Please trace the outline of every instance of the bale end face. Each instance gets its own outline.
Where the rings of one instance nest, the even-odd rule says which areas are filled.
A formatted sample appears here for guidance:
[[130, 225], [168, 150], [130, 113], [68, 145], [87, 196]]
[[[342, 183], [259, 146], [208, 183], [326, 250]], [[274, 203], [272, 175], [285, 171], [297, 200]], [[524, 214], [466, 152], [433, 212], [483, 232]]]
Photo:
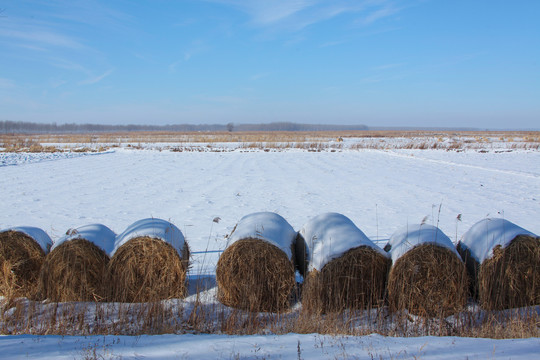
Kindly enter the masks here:
[[144, 236], [131, 239], [117, 250], [109, 262], [108, 270], [111, 286], [111, 300], [119, 302], [148, 302], [176, 298], [182, 298], [186, 296], [187, 290], [186, 279], [189, 255], [189, 249], [186, 242], [183, 251], [182, 258], [173, 246], [159, 239]]
[[93, 243], [85, 239], [74, 239], [63, 243], [46, 256], [41, 270], [39, 281], [39, 293], [42, 298], [57, 302], [78, 301], [105, 301], [108, 289], [106, 273], [109, 258], [105, 252]]
[[458, 312], [465, 306], [467, 299], [467, 289], [468, 285], [466, 268], [460, 258], [450, 250], [433, 244], [422, 244], [410, 250], [396, 261], [389, 274], [388, 283], [388, 299], [390, 307], [394, 311], [406, 309], [412, 314], [421, 316], [438, 317], [445, 317]]
[[340, 312], [346, 309], [367, 309], [380, 306], [384, 303], [384, 296], [388, 271], [391, 261], [370, 247], [362, 246], [348, 251], [340, 257], [329, 262], [320, 271], [314, 270], [309, 273], [305, 281], [302, 293], [302, 305], [304, 310], [310, 313], [321, 313]]
[[280, 312], [289, 309], [295, 285], [295, 276], [293, 264], [284, 252], [275, 246], [259, 239], [249, 238], [237, 241], [227, 248], [220, 257], [216, 269], [216, 278], [218, 286], [218, 298], [224, 305], [254, 312]]
[[5, 231], [0, 234], [0, 296], [4, 296], [9, 298], [16, 297], [25, 297], [32, 298], [36, 296], [37, 290], [37, 281], [39, 276], [39, 272], [45, 257], [45, 254], [39, 244], [26, 234], [16, 231]]
[[519, 235], [505, 248], [495, 247], [493, 257], [482, 262], [478, 275], [479, 300], [482, 307], [488, 310], [497, 310], [536, 305], [540, 305], [540, 239], [532, 236]]

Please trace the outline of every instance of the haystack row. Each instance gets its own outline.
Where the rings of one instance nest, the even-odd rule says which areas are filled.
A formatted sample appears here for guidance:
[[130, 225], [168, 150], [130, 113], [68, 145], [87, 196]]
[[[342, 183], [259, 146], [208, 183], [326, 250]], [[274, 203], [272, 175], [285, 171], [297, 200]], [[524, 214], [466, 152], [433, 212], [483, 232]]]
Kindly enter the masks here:
[[[340, 312], [347, 309], [367, 309], [387, 303], [393, 311], [406, 310], [412, 314], [424, 316], [447, 316], [461, 311], [466, 303], [468, 294], [472, 294], [484, 309], [494, 310], [540, 305], [540, 237], [504, 219], [483, 219], [465, 233], [456, 250], [450, 239], [439, 229], [428, 224], [409, 225], [395, 232], [383, 250], [377, 246], [349, 219], [338, 213], [322, 214], [308, 221], [298, 233], [279, 214], [263, 212], [243, 217], [230, 234], [226, 247], [217, 264], [216, 273], [218, 299], [225, 305], [255, 312], [280, 312], [288, 310], [302, 285], [296, 287], [295, 268], [305, 279], [302, 291], [302, 306], [305, 311], [317, 313]], [[0, 231], [0, 296], [56, 301], [96, 301], [147, 302], [186, 296], [189, 261], [189, 248], [181, 231], [172, 223], [159, 219], [144, 219], [133, 223], [118, 237], [104, 225], [94, 224], [71, 230], [54, 244], [43, 230], [31, 227], [19, 227]]]

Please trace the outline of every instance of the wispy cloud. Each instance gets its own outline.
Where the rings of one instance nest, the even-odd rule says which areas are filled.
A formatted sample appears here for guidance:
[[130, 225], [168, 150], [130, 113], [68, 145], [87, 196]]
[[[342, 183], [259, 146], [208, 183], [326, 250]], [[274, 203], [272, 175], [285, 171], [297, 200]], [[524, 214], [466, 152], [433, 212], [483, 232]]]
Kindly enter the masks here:
[[98, 76], [92, 77], [87, 79], [80, 82], [79, 81], [79, 85], [90, 85], [98, 83], [110, 75], [114, 72], [114, 69], [111, 69]]
[[210, 2], [219, 3], [235, 7], [249, 15], [254, 23], [260, 25], [266, 25], [274, 23], [290, 17], [294, 14], [318, 3], [321, 0], [276, 0], [272, 1], [264, 0], [253, 0], [249, 1], [241, 0], [204, 0]]
[[403, 67], [403, 63], [391, 63], [389, 64], [384, 64], [373, 67], [372, 70], [380, 71], [383, 70], [387, 70], [401, 67], [402, 65]]
[[252, 81], [256, 81], [261, 79], [264, 78], [268, 77], [271, 74], [269, 73], [259, 73], [251, 76], [250, 79]]
[[[73, 38], [47, 29], [43, 29], [23, 27], [22, 29], [14, 30], [12, 29], [0, 28], [0, 38], [2, 38], [15, 41], [15, 46], [24, 46], [30, 49], [39, 50], [44, 50], [50, 47], [59, 47], [73, 49], [81, 49], [83, 46], [80, 42]], [[20, 41], [24, 41], [21, 45]]]
[[375, 8], [365, 16], [360, 18], [359, 23], [363, 25], [368, 25], [372, 24], [381, 19], [388, 17], [397, 13], [402, 9], [397, 7], [392, 3], [388, 3], [379, 8]]
[[0, 78], [0, 89], [10, 89], [15, 87], [15, 82], [9, 79], [4, 78]]
[[363, 15], [360, 21], [366, 25], [370, 24], [382, 18], [398, 13], [401, 9], [393, 5], [392, 0], [275, 0], [271, 1], [267, 0], [201, 0], [203, 1], [223, 4], [237, 9], [248, 15], [251, 23], [257, 26], [264, 27], [268, 27], [279, 26], [286, 29], [297, 31], [319, 22], [328, 20], [347, 13], [361, 13]]
[[321, 48], [336, 46], [343, 44], [348, 42], [348, 40], [339, 40], [337, 41], [333, 41], [324, 43], [319, 46]]

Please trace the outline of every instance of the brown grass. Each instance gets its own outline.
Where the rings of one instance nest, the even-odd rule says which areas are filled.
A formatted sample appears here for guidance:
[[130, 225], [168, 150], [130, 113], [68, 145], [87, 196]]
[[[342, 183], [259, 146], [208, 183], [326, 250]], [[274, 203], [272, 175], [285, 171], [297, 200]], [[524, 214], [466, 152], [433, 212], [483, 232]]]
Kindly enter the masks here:
[[540, 238], [524, 235], [518, 235], [508, 246], [503, 249], [499, 246], [495, 247], [493, 257], [484, 261], [480, 266], [478, 274], [479, 301], [483, 308], [489, 310], [497, 310], [528, 306], [540, 305]]
[[124, 302], [149, 302], [175, 298], [182, 298], [186, 296], [187, 290], [186, 278], [189, 261], [189, 248], [186, 241], [181, 257], [172, 245], [161, 240], [145, 236], [132, 239], [120, 247], [114, 254], [109, 263], [108, 270], [111, 283], [111, 297], [113, 301]]
[[302, 292], [302, 307], [308, 312], [322, 313], [341, 312], [347, 309], [368, 309], [383, 306], [387, 275], [391, 261], [370, 247], [366, 246], [361, 246], [348, 251], [340, 257], [329, 262], [320, 271], [314, 270], [309, 273], [305, 280]]
[[415, 247], [399, 258], [393, 265], [389, 274], [388, 285], [388, 298], [390, 307], [393, 311], [407, 309], [409, 313], [421, 316], [436, 317], [444, 317], [461, 311], [467, 302], [467, 275], [465, 266], [459, 257], [450, 250], [434, 244], [423, 244]]
[[48, 254], [41, 269], [39, 280], [39, 297], [57, 302], [78, 301], [105, 301], [110, 285], [107, 281], [107, 266], [110, 258], [104, 251], [90, 241], [83, 239], [74, 239], [63, 243]]
[[45, 253], [37, 242], [27, 235], [21, 232], [15, 231], [5, 231], [0, 234], [0, 295], [8, 298], [19, 297], [34, 297], [37, 292], [37, 281], [40, 269], [45, 257]]
[[216, 269], [216, 278], [218, 286], [218, 298], [225, 305], [254, 312], [281, 312], [287, 310], [290, 306], [295, 284], [295, 278], [293, 264], [282, 250], [271, 244], [259, 239], [248, 238], [237, 241], [227, 248], [220, 257]]

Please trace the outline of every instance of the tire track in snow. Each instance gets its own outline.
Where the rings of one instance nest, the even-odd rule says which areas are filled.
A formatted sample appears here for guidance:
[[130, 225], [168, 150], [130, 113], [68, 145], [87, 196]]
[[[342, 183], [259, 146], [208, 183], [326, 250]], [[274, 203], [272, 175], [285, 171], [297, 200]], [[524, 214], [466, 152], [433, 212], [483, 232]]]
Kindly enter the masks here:
[[479, 170], [489, 171], [499, 173], [510, 175], [514, 175], [533, 178], [540, 178], [539, 174], [532, 173], [512, 170], [497, 169], [475, 165], [458, 163], [444, 160], [430, 159], [416, 156], [416, 155], [411, 156], [411, 154], [402, 154], [392, 151], [380, 151], [383, 153], [392, 156], [420, 161], [428, 162], [445, 165], [449, 165], [459, 167], [469, 168]]

